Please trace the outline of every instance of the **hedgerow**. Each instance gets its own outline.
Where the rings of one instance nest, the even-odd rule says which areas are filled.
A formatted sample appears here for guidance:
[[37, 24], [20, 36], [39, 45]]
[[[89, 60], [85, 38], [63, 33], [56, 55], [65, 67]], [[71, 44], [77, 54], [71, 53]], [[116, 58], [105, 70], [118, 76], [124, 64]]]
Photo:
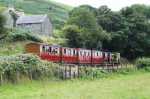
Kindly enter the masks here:
[[57, 66], [56, 64], [45, 61], [41, 61], [37, 56], [29, 54], [20, 54], [22, 55], [6, 56], [0, 57], [0, 82], [2, 83], [7, 82], [16, 83], [20, 81], [22, 81], [20, 80], [24, 78], [22, 77], [25, 77], [31, 80], [37, 80], [47, 78], [51, 78], [56, 77], [58, 64]]
[[28, 40], [38, 42], [43, 42], [43, 40], [38, 36], [33, 33], [30, 32], [26, 30], [15, 28], [11, 30], [10, 30], [6, 38], [4, 38], [8, 41], [12, 42], [13, 40], [13, 42], [18, 41], [23, 41]]
[[142, 57], [144, 58], [140, 58], [136, 60], [136, 64], [138, 69], [143, 69], [150, 70], [150, 58], [146, 58]]

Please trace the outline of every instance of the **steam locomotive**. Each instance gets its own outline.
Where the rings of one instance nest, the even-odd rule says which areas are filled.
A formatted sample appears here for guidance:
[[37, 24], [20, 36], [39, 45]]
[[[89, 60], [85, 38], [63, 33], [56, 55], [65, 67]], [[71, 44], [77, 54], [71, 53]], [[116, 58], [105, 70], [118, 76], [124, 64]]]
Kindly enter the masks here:
[[120, 53], [116, 53], [108, 52], [97, 50], [92, 50], [80, 48], [76, 48], [62, 47], [54, 45], [50, 45], [38, 43], [30, 43], [25, 46], [25, 48], [27, 53], [32, 53], [38, 55], [41, 59], [46, 60], [52, 62], [58, 63], [75, 64], [94, 64], [111, 63], [119, 63], [120, 61]]

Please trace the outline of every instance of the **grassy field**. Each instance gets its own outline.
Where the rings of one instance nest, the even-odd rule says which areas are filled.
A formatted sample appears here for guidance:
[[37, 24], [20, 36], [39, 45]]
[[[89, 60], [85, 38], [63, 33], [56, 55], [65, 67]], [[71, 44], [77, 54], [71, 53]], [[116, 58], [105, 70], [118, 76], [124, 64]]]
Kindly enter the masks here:
[[24, 83], [17, 85], [8, 85], [8, 84], [1, 87], [0, 88], [0, 99], [149, 99], [150, 95], [150, 73], [139, 72], [141, 73], [136, 73], [128, 75], [114, 75], [108, 78], [104, 78], [104, 79], [89, 81], [91, 80], [80, 80], [64, 81], [36, 82]]

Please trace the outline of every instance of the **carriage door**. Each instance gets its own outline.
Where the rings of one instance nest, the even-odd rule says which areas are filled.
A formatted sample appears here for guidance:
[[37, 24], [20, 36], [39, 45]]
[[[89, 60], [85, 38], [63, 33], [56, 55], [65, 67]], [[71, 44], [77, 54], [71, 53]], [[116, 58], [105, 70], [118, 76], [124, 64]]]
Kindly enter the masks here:
[[59, 58], [60, 54], [60, 50], [59, 52], [60, 48], [59, 47], [51, 46], [51, 57], [54, 62], [59, 62], [60, 60], [60, 56]]

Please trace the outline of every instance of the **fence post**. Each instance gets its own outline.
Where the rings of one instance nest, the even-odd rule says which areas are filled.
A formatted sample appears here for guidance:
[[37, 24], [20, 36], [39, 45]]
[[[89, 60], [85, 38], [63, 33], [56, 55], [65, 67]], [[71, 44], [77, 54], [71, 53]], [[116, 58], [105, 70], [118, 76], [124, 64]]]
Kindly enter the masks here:
[[71, 76], [72, 72], [72, 67], [71, 69], [72, 66], [70, 64], [69, 69], [69, 74], [70, 78], [69, 76], [70, 80], [72, 77], [71, 78], [72, 74]]
[[3, 74], [1, 74], [0, 77], [0, 85], [4, 84], [3, 83]]
[[67, 72], [66, 74], [67, 70], [66, 72], [66, 66], [64, 66], [65, 68], [65, 73], [64, 77], [65, 75], [64, 79], [66, 79]]
[[78, 74], [77, 72], [78, 79], [80, 76], [80, 65], [79, 64], [77, 70]]

